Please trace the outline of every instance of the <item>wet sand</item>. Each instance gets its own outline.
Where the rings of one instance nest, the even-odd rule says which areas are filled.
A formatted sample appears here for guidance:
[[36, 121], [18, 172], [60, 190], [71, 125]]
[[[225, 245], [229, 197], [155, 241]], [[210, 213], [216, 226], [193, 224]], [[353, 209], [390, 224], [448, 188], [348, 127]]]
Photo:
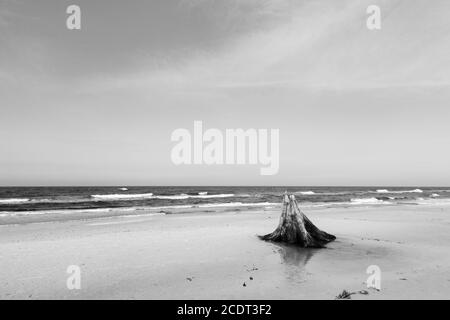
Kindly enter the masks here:
[[[0, 226], [0, 299], [333, 299], [343, 290], [352, 291], [367, 290], [369, 295], [355, 294], [351, 299], [449, 299], [450, 293], [450, 206], [404, 206], [359, 207], [305, 210], [309, 218], [320, 228], [337, 236], [337, 241], [329, 244], [327, 249], [301, 249], [260, 241], [256, 235], [272, 232], [278, 224], [280, 210], [224, 211], [213, 213], [189, 213], [147, 216], [143, 215]], [[381, 290], [368, 289], [365, 283], [368, 277], [365, 270], [371, 265], [377, 265], [381, 270]], [[81, 290], [69, 290], [65, 284], [70, 275], [66, 272], [69, 265], [78, 265], [81, 270]]]

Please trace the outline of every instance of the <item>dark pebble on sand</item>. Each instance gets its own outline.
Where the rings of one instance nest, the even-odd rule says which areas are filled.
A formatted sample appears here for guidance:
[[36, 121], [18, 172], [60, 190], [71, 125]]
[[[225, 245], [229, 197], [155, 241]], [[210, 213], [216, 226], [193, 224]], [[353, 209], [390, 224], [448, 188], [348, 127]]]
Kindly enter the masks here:
[[361, 294], [366, 295], [370, 294], [369, 293], [369, 292], [365, 290], [362, 290], [358, 292]]

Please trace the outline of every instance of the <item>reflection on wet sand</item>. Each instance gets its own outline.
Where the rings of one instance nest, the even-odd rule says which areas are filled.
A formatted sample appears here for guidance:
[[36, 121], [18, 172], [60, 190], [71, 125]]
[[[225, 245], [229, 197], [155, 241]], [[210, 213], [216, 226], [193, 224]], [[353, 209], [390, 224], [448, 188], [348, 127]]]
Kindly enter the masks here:
[[318, 252], [318, 249], [304, 248], [296, 246], [273, 243], [275, 249], [280, 255], [281, 261], [285, 266], [286, 279], [292, 282], [305, 282], [306, 269], [305, 267], [314, 254]]

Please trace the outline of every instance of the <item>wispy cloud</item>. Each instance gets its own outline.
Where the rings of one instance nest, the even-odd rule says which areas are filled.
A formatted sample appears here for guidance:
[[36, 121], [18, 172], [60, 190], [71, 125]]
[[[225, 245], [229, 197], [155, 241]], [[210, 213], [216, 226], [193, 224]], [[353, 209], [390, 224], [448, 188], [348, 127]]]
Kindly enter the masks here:
[[[260, 15], [281, 15], [290, 19], [273, 19], [269, 29], [253, 25], [251, 29], [226, 42], [216, 50], [188, 52], [182, 63], [145, 69], [137, 73], [123, 74], [122, 78], [107, 79], [102, 77], [94, 80], [105, 89], [110, 85], [124, 88], [128, 86], [149, 89], [157, 87], [192, 90], [209, 90], [258, 87], [328, 89], [345, 89], [419, 86], [447, 86], [450, 82], [449, 40], [450, 29], [445, 17], [450, 5], [444, 1], [436, 1], [433, 6], [424, 7], [423, 1], [379, 1], [382, 8], [382, 31], [370, 31], [365, 26], [367, 15], [365, 10], [371, 1], [343, 1], [331, 4], [327, 1], [278, 1], [272, 2], [242, 1], [231, 1], [226, 5], [234, 9], [227, 12], [229, 24], [242, 18], [245, 13], [243, 7], [255, 8], [254, 21]], [[217, 5], [218, 1], [208, 2], [199, 0], [186, 2], [193, 6], [216, 13], [210, 6]]]
[[[143, 177], [152, 183], [186, 183], [185, 177], [205, 178], [199, 183], [237, 183], [250, 184], [254, 182], [283, 184], [287, 181], [307, 184], [378, 183], [441, 184], [448, 180], [448, 153], [442, 146], [449, 143], [448, 86], [450, 82], [450, 2], [446, 0], [377, 0], [382, 10], [382, 30], [369, 32], [366, 27], [366, 8], [373, 0], [306, 0], [302, 1], [206, 0], [175, 2], [163, 1], [134, 2], [135, 7], [121, 1], [79, 1], [89, 20], [81, 33], [67, 33], [59, 8], [54, 10], [55, 1], [46, 1], [47, 6], [35, 14], [37, 1], [27, 3], [27, 10], [40, 18], [38, 22], [17, 24], [16, 28], [4, 27], [0, 35], [0, 61], [0, 82], [1, 108], [0, 125], [2, 158], [17, 166], [0, 166], [2, 178], [25, 181], [44, 182], [60, 167], [61, 181], [78, 181], [95, 177], [123, 177], [128, 171], [131, 181], [143, 181]], [[271, 181], [256, 181], [251, 170], [234, 176], [209, 168], [213, 175], [201, 174], [201, 168], [173, 168], [168, 160], [171, 131], [180, 126], [187, 126], [199, 118], [217, 128], [240, 127], [280, 128], [282, 135], [282, 171]], [[430, 154], [436, 162], [431, 173], [423, 168], [429, 164]], [[103, 3], [111, 3], [115, 10], [104, 10]], [[119, 16], [124, 20], [117, 24], [110, 24]], [[412, 180], [422, 176], [421, 182]]]

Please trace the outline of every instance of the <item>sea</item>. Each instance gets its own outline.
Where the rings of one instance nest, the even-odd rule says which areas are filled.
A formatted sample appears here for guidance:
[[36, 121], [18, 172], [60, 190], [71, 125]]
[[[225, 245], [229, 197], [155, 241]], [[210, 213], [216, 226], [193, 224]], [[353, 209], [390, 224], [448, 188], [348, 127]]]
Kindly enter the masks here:
[[198, 208], [268, 207], [280, 205], [282, 196], [286, 192], [294, 194], [302, 207], [374, 206], [406, 204], [416, 205], [450, 203], [450, 188], [442, 187], [306, 187], [270, 187], [235, 187], [231, 186], [225, 187], [185, 187], [151, 186], [147, 187], [137, 186], [116, 186], [114, 187], [0, 187], [0, 225], [3, 219], [15, 216], [40, 215], [50, 214], [54, 216], [73, 213], [108, 212], [115, 215], [125, 212], [152, 210], [169, 213], [171, 209]]

